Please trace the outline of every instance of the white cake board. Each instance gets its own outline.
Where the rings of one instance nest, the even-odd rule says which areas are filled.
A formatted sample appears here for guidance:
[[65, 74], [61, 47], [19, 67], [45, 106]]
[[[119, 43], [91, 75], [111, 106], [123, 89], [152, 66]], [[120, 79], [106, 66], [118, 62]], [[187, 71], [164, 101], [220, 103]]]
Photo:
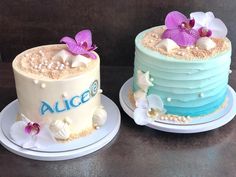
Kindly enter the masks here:
[[101, 98], [101, 102], [107, 112], [108, 118], [107, 116], [107, 121], [100, 129], [96, 130], [90, 135], [77, 139], [67, 143], [56, 143], [46, 149], [25, 149], [18, 145], [14, 143], [9, 134], [9, 128], [15, 120], [18, 112], [18, 100], [16, 100], [7, 105], [1, 112], [0, 117], [0, 141], [3, 146], [10, 151], [18, 155], [35, 160], [52, 161], [66, 160], [75, 158], [83, 156], [91, 153], [98, 150], [103, 147], [111, 141], [115, 136], [117, 134], [120, 127], [121, 118], [120, 117], [120, 112], [118, 108], [115, 103], [106, 96], [102, 95]]
[[[220, 127], [226, 124], [233, 119], [236, 114], [236, 94], [234, 90], [229, 86], [228, 85], [227, 97], [228, 101], [226, 106], [222, 108], [211, 114], [199, 117], [200, 118], [192, 118], [190, 122], [186, 123], [179, 123], [162, 120], [155, 121], [145, 125], [151, 128], [167, 132], [176, 133], [194, 133], [203, 132], [215, 129]], [[129, 93], [132, 91], [133, 78], [129, 78], [123, 85], [120, 90], [119, 96], [120, 102], [121, 105], [124, 111], [132, 118], [133, 118], [133, 112], [135, 108], [130, 101], [129, 97]]]

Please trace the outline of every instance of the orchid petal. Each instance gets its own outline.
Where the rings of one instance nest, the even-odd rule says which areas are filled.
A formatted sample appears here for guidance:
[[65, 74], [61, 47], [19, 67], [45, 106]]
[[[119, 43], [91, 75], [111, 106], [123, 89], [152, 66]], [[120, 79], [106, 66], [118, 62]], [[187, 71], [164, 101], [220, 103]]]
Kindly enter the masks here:
[[76, 45], [76, 41], [72, 38], [65, 36], [67, 37], [63, 37], [60, 41], [61, 42], [63, 42], [67, 44], [68, 45]]
[[35, 148], [36, 146], [35, 145], [37, 138], [36, 136], [30, 136], [30, 138], [22, 144], [22, 147], [26, 149]]
[[48, 127], [42, 127], [38, 135], [37, 134], [37, 139], [35, 143], [35, 146], [38, 148], [44, 148], [55, 143], [56, 141], [54, 137], [52, 135]]
[[138, 99], [135, 104], [136, 104], [136, 107], [144, 109], [147, 109], [148, 107], [148, 103], [147, 99]]
[[204, 12], [194, 12], [190, 14], [190, 18], [193, 19], [195, 19], [195, 24], [193, 28], [194, 29], [200, 29], [198, 28], [202, 27], [206, 25], [206, 17], [205, 19], [206, 16]]
[[214, 14], [211, 12], [206, 12], [205, 14], [206, 22], [208, 22], [215, 18]]
[[212, 37], [218, 38], [222, 38], [226, 37], [228, 31], [227, 28], [223, 22], [223, 21], [217, 18], [212, 19], [207, 25], [207, 28], [211, 30], [212, 32]]
[[187, 32], [185, 30], [177, 29], [167, 29], [167, 31], [166, 29], [162, 35], [163, 40], [164, 39], [168, 38], [173, 40], [174, 41], [180, 46], [187, 47], [185, 46], [190, 46], [195, 44], [197, 39], [199, 38], [198, 32], [197, 31], [192, 29]]
[[92, 59], [96, 59], [97, 57], [94, 53], [89, 51], [85, 51], [84, 53], [80, 53], [83, 55]]
[[75, 39], [78, 45], [81, 45], [79, 44], [84, 45], [82, 44], [87, 43], [87, 47], [90, 48], [92, 45], [92, 35], [90, 30], [83, 30], [79, 32], [78, 32], [75, 37]]
[[31, 135], [25, 132], [25, 127], [27, 126], [27, 122], [23, 121], [18, 121], [16, 122], [11, 126], [10, 131], [10, 135], [11, 137], [16, 143], [17, 144], [21, 146], [22, 146], [27, 142], [31, 142]]
[[148, 103], [148, 107], [151, 108], [158, 108], [159, 110], [163, 110], [164, 109], [164, 105], [161, 98], [159, 96], [152, 94], [147, 96]]
[[80, 46], [78, 46], [75, 40], [69, 37], [64, 37], [59, 41], [62, 42], [66, 43], [66, 44], [71, 52], [74, 54], [81, 54], [87, 52], [87, 51]]
[[148, 124], [148, 118], [146, 113], [146, 109], [136, 108], [134, 111], [134, 120], [136, 124], [140, 125], [144, 125]]
[[174, 29], [178, 28], [178, 26], [182, 24], [182, 23], [187, 21], [188, 20], [186, 16], [181, 13], [177, 11], [173, 11], [169, 13], [168, 13], [165, 19], [165, 24], [168, 30], [169, 29]]

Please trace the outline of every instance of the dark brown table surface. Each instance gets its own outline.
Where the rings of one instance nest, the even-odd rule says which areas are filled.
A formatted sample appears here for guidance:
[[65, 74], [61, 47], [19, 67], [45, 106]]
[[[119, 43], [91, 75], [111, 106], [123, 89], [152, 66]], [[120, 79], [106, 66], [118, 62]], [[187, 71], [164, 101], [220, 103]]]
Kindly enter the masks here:
[[[21, 176], [40, 176], [45, 177], [64, 176], [86, 176], [90, 177], [99, 176], [104, 177], [111, 176], [124, 177], [129, 176], [142, 177], [146, 176], [181, 177], [218, 177], [227, 176], [231, 177], [236, 176], [236, 119], [222, 127], [208, 132], [193, 134], [177, 134], [167, 133], [136, 125], [125, 113], [122, 109], [120, 109], [122, 121], [119, 132], [112, 142], [101, 149], [93, 153], [77, 159], [55, 162], [46, 162], [27, 159], [16, 155], [10, 152], [0, 145], [0, 177]], [[110, 98], [120, 107], [118, 96], [120, 88], [126, 80], [132, 76], [133, 71], [133, 67], [110, 67], [106, 66], [101, 68], [102, 87], [104, 94]], [[5, 106], [16, 98], [13, 75], [10, 63], [0, 63], [0, 109], [2, 110]], [[236, 90], [236, 71], [234, 68], [230, 78], [230, 85]]]

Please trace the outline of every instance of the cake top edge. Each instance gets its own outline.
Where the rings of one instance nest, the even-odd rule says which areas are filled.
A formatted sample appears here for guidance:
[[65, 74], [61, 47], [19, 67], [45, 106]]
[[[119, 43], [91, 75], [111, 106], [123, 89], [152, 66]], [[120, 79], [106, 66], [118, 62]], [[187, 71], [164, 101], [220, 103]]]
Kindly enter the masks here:
[[136, 38], [136, 46], [142, 46], [167, 57], [175, 59], [188, 60], [195, 61], [202, 60], [206, 60], [214, 57], [228, 51], [231, 51], [231, 44], [230, 40], [226, 36], [228, 31], [224, 23], [219, 19], [214, 17], [214, 14], [211, 12], [197, 12], [191, 13], [189, 19], [181, 13], [177, 11], [174, 11], [169, 13], [166, 17], [165, 21], [165, 25], [153, 27], [146, 30], [140, 33]]
[[37, 79], [50, 81], [51, 80], [63, 80], [77, 77], [82, 75], [86, 72], [91, 70], [96, 67], [99, 63], [100, 59], [98, 55], [94, 50], [98, 47], [92, 43], [92, 35], [90, 30], [82, 30], [75, 35], [75, 39], [71, 38], [67, 36], [63, 38], [59, 41], [66, 44], [58, 44], [44, 45], [32, 48], [25, 51], [17, 55], [13, 61], [12, 65], [14, 70], [21, 74], [28, 77]]

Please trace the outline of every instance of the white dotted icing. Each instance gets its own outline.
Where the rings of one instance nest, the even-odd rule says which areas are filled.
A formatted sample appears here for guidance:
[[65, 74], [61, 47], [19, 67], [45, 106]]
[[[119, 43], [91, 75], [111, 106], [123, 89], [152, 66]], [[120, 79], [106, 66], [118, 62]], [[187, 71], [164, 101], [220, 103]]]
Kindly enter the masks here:
[[68, 93], [66, 92], [65, 92], [61, 95], [65, 98], [68, 97]]
[[43, 82], [41, 85], [41, 88], [45, 88], [46, 86], [45, 82], [44, 84]]
[[168, 102], [171, 102], [172, 99], [169, 97], [167, 99]]
[[33, 84], [38, 84], [40, 82], [37, 80], [32, 81], [35, 83]]
[[202, 99], [204, 97], [204, 93], [200, 93], [199, 95]]

